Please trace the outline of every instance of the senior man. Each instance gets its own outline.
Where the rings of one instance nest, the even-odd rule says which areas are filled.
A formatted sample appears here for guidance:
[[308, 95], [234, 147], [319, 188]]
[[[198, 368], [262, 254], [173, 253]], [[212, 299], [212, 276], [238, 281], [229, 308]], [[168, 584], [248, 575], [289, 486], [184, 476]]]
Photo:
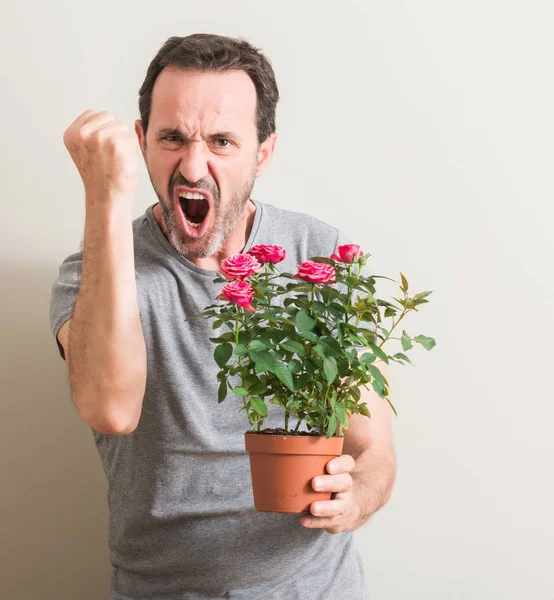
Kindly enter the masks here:
[[[345, 435], [343, 455], [328, 462], [326, 475], [314, 478], [312, 486], [333, 492], [330, 501], [312, 503], [311, 514], [261, 513], [253, 507], [248, 456], [244, 448], [245, 417], [231, 400], [217, 405], [217, 365], [213, 359], [212, 328], [208, 320], [183, 321], [214, 301], [220, 287], [212, 282], [222, 260], [260, 243], [282, 245], [288, 250], [282, 269], [290, 272], [310, 256], [329, 255], [349, 241], [341, 230], [303, 212], [289, 211], [250, 197], [254, 182], [269, 166], [276, 144], [275, 109], [280, 95], [269, 59], [245, 40], [207, 34], [168, 38], [151, 63], [139, 93], [140, 117], [133, 132], [109, 111], [86, 110], [66, 129], [63, 140], [84, 182], [86, 214], [82, 249], [64, 259], [52, 290], [50, 320], [61, 356], [67, 361], [71, 396], [81, 418], [91, 429], [108, 481], [111, 600], [204, 600], [218, 598], [258, 600], [361, 600], [368, 597], [367, 580], [352, 533], [390, 498], [395, 476], [390, 408], [374, 391], [361, 387], [362, 400], [368, 404], [372, 418], [352, 414]], [[139, 146], [158, 200], [137, 219], [131, 217], [137, 182]], [[264, 425], [280, 427], [282, 413], [272, 404]]]

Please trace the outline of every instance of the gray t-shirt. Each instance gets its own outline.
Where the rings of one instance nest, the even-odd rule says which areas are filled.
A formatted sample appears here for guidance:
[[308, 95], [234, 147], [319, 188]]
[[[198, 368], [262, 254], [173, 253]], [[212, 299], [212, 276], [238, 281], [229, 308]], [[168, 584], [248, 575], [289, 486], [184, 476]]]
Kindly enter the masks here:
[[[213, 282], [216, 272], [200, 268], [176, 251], [162, 233], [152, 212], [153, 204], [133, 224], [136, 281], [141, 320], [147, 352], [147, 382], [138, 428], [126, 435], [106, 435], [91, 429], [108, 481], [110, 563], [112, 567], [110, 600], [201, 600], [219, 598], [250, 600], [367, 600], [368, 594], [362, 562], [351, 532], [336, 534], [301, 526], [298, 514], [257, 512], [253, 504], [249, 458], [244, 446], [244, 434], [249, 426], [240, 398], [230, 392], [224, 402], [218, 405], [218, 366], [213, 359], [214, 344], [208, 339], [226, 331], [225, 327], [213, 330], [211, 320], [200, 318], [184, 323], [184, 319], [213, 303], [222, 286]], [[278, 270], [295, 273], [299, 263], [313, 256], [329, 256], [341, 244], [350, 242], [341, 230], [309, 215], [280, 208], [252, 199], [256, 209], [252, 230], [243, 252], [258, 243], [282, 245], [288, 254]], [[66, 257], [51, 291], [50, 322], [54, 337], [72, 314], [80, 284], [82, 251]], [[268, 402], [268, 414], [263, 427], [283, 426], [282, 408]]]

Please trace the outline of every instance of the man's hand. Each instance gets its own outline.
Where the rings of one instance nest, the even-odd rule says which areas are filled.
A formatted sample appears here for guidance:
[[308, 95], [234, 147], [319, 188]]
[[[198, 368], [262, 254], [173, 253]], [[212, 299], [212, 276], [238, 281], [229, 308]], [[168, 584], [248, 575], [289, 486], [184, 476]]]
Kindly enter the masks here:
[[322, 475], [315, 477], [312, 481], [312, 488], [317, 491], [332, 491], [331, 500], [313, 502], [310, 506], [311, 515], [301, 515], [301, 525], [310, 528], [323, 528], [329, 533], [339, 533], [354, 530], [362, 524], [359, 519], [360, 515], [360, 507], [356, 500], [353, 479], [351, 474], [354, 470], [356, 465], [354, 458], [350, 455], [344, 454], [329, 461], [325, 467], [329, 475]]
[[136, 137], [125, 123], [116, 119], [111, 111], [98, 112], [90, 109], [80, 115], [64, 132], [63, 140], [82, 178], [85, 188], [87, 201], [103, 204], [108, 202], [114, 194], [123, 197], [132, 203], [137, 183], [138, 162]]

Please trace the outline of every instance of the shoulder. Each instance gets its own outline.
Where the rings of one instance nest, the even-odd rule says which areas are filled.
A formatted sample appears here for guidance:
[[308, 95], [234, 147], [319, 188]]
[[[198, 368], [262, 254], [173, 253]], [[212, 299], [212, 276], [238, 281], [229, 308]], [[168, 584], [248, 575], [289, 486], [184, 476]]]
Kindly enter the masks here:
[[260, 243], [277, 244], [287, 247], [296, 247], [312, 254], [325, 253], [333, 253], [341, 231], [335, 226], [311, 214], [298, 210], [287, 209], [263, 202], [264, 220], [263, 228], [260, 234]]

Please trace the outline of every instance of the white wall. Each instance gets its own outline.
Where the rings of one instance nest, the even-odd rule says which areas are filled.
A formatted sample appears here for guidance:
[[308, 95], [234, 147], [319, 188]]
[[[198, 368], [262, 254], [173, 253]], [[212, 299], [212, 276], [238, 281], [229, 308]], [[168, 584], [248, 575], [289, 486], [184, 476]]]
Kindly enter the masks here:
[[[399, 467], [393, 498], [356, 536], [368, 571], [372, 600], [551, 600], [554, 592], [554, 541], [552, 469], [554, 405], [551, 383], [554, 331], [552, 259], [554, 127], [554, 8], [547, 0], [388, 1], [296, 2], [59, 2], [6, 4], [0, 14], [2, 161], [0, 208], [2, 217], [0, 313], [2, 317], [1, 373], [2, 545], [0, 597], [12, 600], [89, 600], [108, 597], [106, 485], [91, 434], [70, 404], [65, 364], [59, 357], [47, 322], [50, 288], [62, 259], [79, 248], [84, 220], [83, 186], [61, 139], [65, 129], [84, 109], [110, 110], [130, 124], [138, 117], [137, 94], [149, 62], [167, 37], [202, 31], [246, 37], [265, 51], [274, 64], [282, 98], [277, 114], [279, 139], [273, 165], [255, 187], [255, 197], [273, 204], [310, 213], [349, 231], [372, 256], [373, 270], [395, 278], [402, 269], [414, 291], [433, 289], [429, 304], [406, 318], [406, 330], [435, 337], [438, 345], [430, 353], [419, 347], [411, 356], [416, 368], [393, 366], [391, 373], [392, 398], [399, 413], [394, 425]], [[137, 217], [155, 198], [143, 167], [134, 212]]]

